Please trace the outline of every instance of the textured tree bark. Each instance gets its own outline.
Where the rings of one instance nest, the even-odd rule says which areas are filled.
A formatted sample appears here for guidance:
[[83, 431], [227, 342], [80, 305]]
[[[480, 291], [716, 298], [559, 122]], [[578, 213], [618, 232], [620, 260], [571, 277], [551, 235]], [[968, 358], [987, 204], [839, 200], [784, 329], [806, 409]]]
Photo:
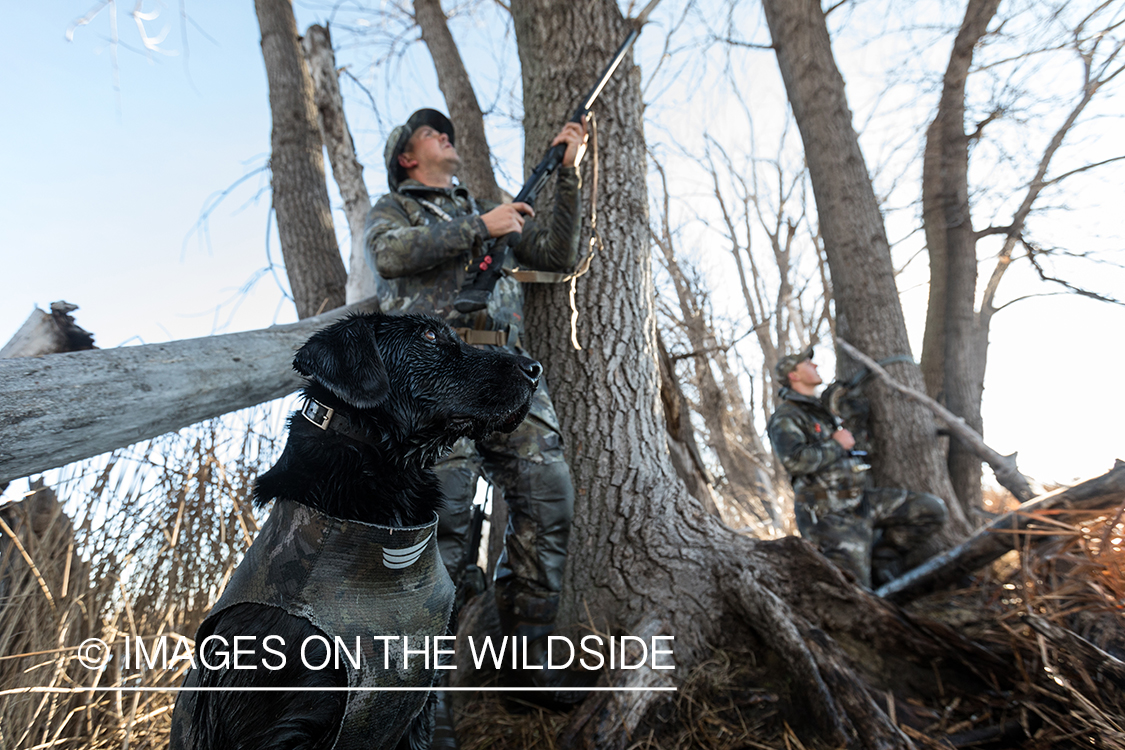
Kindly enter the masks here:
[[305, 318], [345, 304], [346, 274], [335, 236], [327, 190], [312, 81], [300, 45], [291, 0], [254, 0], [261, 32], [261, 45], [267, 74], [272, 121], [271, 162], [273, 201], [287, 274], [299, 317]]
[[[837, 333], [877, 359], [911, 352], [893, 273], [888, 243], [879, 208], [851, 120], [841, 76], [833, 57], [824, 16], [819, 0], [764, 0], [763, 4], [785, 86], [803, 141], [836, 301]], [[937, 441], [932, 415], [923, 407], [894, 396], [883, 385], [870, 388], [874, 475], [877, 485], [927, 491], [951, 500], [953, 492]], [[898, 364], [897, 378], [918, 391], [925, 386], [916, 365]], [[963, 534], [968, 523], [959, 506], [951, 502], [951, 530]], [[858, 368], [854, 361], [842, 356], [838, 360], [841, 375], [847, 377]]]
[[40, 357], [0, 360], [0, 420], [4, 438], [0, 443], [0, 482], [12, 480], [106, 452], [242, 408], [283, 396], [300, 387], [300, 378], [291, 367], [292, 355], [313, 332], [348, 312], [376, 311], [377, 301], [369, 300], [297, 323], [255, 331], [141, 346], [65, 353]]
[[[688, 496], [670, 462], [660, 408], [645, 183], [645, 155], [638, 70], [627, 59], [605, 88], [597, 105], [600, 169], [599, 221], [606, 247], [575, 287], [580, 351], [573, 350], [565, 323], [569, 318], [568, 290], [564, 286], [529, 285], [528, 325], [531, 350], [545, 365], [563, 428], [578, 495], [564, 598], [567, 617], [577, 621], [587, 605], [596, 618], [613, 622], [639, 621], [646, 603], [629, 595], [619, 560], [612, 559], [610, 539], [627, 546], [640, 541], [627, 518], [654, 504], [668, 514]], [[526, 144], [525, 165], [537, 163], [546, 147], [629, 30], [616, 5], [605, 0], [558, 4], [545, 0], [520, 0], [512, 9], [523, 78]], [[554, 198], [545, 191], [537, 203], [545, 212]], [[693, 502], [694, 514], [703, 511]]]
[[302, 42], [314, 86], [319, 126], [336, 182], [344, 201], [351, 242], [351, 247], [346, 288], [346, 298], [349, 303], [376, 296], [378, 292], [378, 279], [366, 261], [363, 240], [366, 216], [371, 205], [368, 191], [363, 178], [363, 167], [357, 159], [353, 140], [346, 120], [329, 27], [314, 25], [308, 28]]
[[414, 0], [414, 16], [435, 65], [439, 84], [456, 131], [457, 150], [462, 159], [462, 166], [458, 177], [476, 197], [498, 202], [502, 197], [493, 172], [482, 113], [463, 61], [448, 26], [446, 17], [441, 7], [441, 0]]
[[690, 409], [675, 372], [674, 364], [658, 331], [657, 338], [661, 401], [663, 408], [669, 446], [670, 459], [677, 473], [690, 493], [711, 513], [718, 514], [712, 490], [714, 479], [704, 464], [690, 419]]
[[[984, 431], [980, 412], [984, 367], [976, 345], [978, 320], [975, 309], [977, 282], [976, 236], [972, 224], [968, 184], [969, 136], [964, 131], [966, 83], [977, 43], [983, 38], [1001, 0], [969, 0], [963, 23], [955, 39], [945, 76], [937, 112], [927, 131], [923, 163], [922, 191], [924, 226], [931, 267], [929, 300], [921, 361], [927, 393], [962, 418], [979, 435]], [[981, 464], [979, 458], [957, 441], [949, 443], [948, 466], [953, 489], [966, 516], [981, 505]]]

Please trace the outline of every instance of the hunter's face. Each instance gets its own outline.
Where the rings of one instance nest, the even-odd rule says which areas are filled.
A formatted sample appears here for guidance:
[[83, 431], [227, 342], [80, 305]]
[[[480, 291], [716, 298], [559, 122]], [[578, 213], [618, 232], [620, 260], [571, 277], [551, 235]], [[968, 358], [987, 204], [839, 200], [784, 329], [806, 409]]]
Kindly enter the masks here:
[[795, 384], [799, 383], [806, 386], [814, 386], [819, 385], [823, 382], [818, 372], [816, 364], [811, 360], [804, 360], [794, 369], [791, 378], [791, 382]]
[[447, 135], [436, 130], [430, 126], [424, 125], [413, 134], [402, 156], [408, 163], [402, 165], [408, 169], [413, 168], [414, 163], [428, 172], [438, 167], [444, 171], [449, 168], [455, 169], [460, 166], [461, 160], [454, 147]]

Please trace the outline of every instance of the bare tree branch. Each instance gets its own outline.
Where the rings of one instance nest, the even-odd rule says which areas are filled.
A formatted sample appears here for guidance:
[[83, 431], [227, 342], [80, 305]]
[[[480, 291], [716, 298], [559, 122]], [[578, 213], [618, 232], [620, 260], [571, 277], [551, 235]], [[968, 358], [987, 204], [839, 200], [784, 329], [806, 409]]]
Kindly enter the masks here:
[[985, 444], [981, 436], [968, 425], [964, 419], [954, 414], [936, 401], [922, 393], [901, 384], [893, 378], [873, 359], [842, 339], [837, 338], [835, 343], [848, 354], [860, 362], [889, 387], [926, 407], [948, 426], [950, 433], [992, 467], [998, 481], [1022, 501], [1030, 500], [1035, 495], [1027, 480], [1019, 471], [1016, 464], [1016, 453], [1005, 457]]
[[1022, 237], [1021, 242], [1028, 250], [1027, 258], [1035, 269], [1042, 280], [1058, 284], [1076, 294], [1100, 301], [1120, 305], [1125, 305], [1121, 300], [1103, 295], [1077, 286], [1063, 279], [1048, 275], [1037, 259], [1036, 255], [1044, 255], [1047, 251], [1038, 248]]

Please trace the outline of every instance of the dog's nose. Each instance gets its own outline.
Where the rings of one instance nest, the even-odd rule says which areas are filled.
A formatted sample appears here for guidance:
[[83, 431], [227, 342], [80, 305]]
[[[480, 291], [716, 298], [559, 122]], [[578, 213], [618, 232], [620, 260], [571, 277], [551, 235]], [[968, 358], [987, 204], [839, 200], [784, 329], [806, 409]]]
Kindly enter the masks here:
[[521, 371], [532, 383], [537, 384], [542, 374], [543, 369], [541, 364], [537, 361], [526, 358], [521, 358], [519, 365]]

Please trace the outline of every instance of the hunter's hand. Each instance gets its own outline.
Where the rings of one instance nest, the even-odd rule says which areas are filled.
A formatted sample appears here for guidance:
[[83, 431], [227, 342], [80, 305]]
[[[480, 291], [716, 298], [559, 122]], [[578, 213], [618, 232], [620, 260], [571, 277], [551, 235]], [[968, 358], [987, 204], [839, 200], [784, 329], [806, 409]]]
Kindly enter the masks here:
[[855, 441], [854, 437], [850, 431], [846, 429], [840, 429], [833, 433], [832, 438], [846, 450], [854, 449]]
[[481, 215], [491, 238], [503, 237], [511, 233], [521, 233], [525, 222], [525, 216], [534, 216], [534, 211], [529, 204], [521, 202], [503, 204]]
[[585, 151], [588, 136], [584, 117], [581, 124], [568, 122], [551, 143], [551, 147], [560, 143], [566, 143], [566, 150], [563, 158], [562, 165], [568, 167], [577, 167]]

